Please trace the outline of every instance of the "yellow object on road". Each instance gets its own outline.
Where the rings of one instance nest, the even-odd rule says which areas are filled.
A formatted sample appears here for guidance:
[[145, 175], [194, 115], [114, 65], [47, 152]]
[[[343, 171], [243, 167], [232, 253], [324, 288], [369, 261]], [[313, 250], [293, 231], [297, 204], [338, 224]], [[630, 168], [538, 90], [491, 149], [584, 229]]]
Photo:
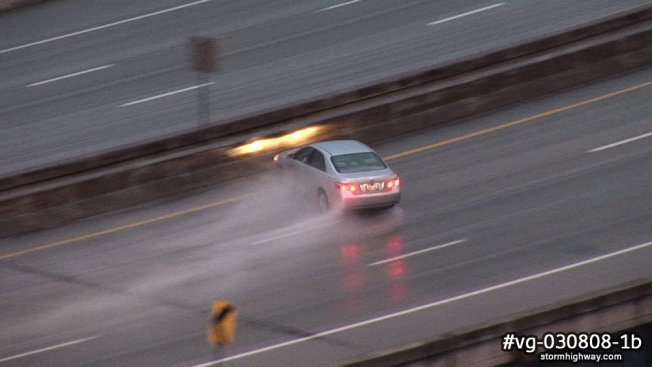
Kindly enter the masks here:
[[238, 311], [236, 307], [223, 300], [214, 300], [212, 307], [210, 321], [209, 321], [207, 337], [209, 344], [224, 346], [234, 343], [237, 325], [237, 319]]

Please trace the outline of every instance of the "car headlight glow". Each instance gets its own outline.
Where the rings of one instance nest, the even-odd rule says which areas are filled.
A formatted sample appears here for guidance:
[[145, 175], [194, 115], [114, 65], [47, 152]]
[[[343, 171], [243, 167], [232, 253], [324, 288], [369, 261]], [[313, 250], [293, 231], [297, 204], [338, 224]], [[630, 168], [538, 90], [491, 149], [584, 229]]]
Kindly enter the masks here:
[[257, 154], [269, 151], [288, 148], [306, 144], [309, 142], [323, 130], [323, 128], [319, 126], [311, 126], [277, 137], [260, 139], [252, 141], [231, 149], [228, 152], [229, 156], [236, 156]]

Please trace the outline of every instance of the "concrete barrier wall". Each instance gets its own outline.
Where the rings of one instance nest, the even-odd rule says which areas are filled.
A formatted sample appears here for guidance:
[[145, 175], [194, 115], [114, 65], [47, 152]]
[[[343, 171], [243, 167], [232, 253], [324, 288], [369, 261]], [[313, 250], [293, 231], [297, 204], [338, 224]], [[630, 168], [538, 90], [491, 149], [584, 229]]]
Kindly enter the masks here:
[[501, 337], [507, 333], [515, 333], [519, 335], [535, 335], [540, 338], [547, 332], [576, 332], [580, 330], [588, 332], [617, 332], [648, 323], [652, 321], [652, 282], [648, 281], [643, 283], [628, 286], [621, 289], [607, 291], [601, 294], [585, 297], [532, 314], [467, 331], [463, 331], [451, 336], [402, 349], [388, 352], [362, 360], [346, 364], [341, 367], [468, 367], [488, 367], [510, 362], [521, 362], [531, 360], [535, 355], [527, 355], [521, 351], [506, 353], [501, 350]]
[[[278, 110], [198, 132], [139, 147], [124, 153], [132, 158], [125, 161], [112, 154], [67, 167], [60, 167], [40, 177], [25, 175], [13, 181], [5, 180], [6, 189], [0, 191], [0, 236], [55, 226], [63, 222], [192, 189], [253, 173], [270, 166], [268, 156], [233, 159], [226, 154], [228, 148], [255, 134], [270, 134], [310, 124], [319, 124], [328, 128], [321, 138], [354, 138], [370, 143], [481, 112], [648, 64], [652, 61], [652, 6], [607, 21], [609, 31], [598, 32], [602, 27], [594, 24], [567, 33], [567, 39], [580, 38], [562, 43], [566, 36], [560, 35], [514, 47], [509, 51], [487, 55], [327, 99], [302, 106]], [[484, 57], [502, 60], [486, 63]]]

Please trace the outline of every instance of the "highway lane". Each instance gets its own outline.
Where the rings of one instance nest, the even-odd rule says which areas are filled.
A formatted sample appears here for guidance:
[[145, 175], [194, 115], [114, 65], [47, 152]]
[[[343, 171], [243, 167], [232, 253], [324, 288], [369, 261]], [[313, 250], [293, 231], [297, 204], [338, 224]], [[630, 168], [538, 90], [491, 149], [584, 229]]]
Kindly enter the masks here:
[[[650, 136], [594, 152], [590, 151], [652, 132], [650, 101], [652, 70], [648, 68], [619, 78], [589, 85], [375, 146], [405, 182], [402, 205], [385, 215], [323, 217], [306, 215], [285, 181], [270, 173], [124, 211], [96, 217], [55, 230], [1, 240], [0, 271], [2, 330], [0, 334], [0, 365], [81, 365], [180, 366], [200, 365], [213, 360], [203, 332], [211, 299], [227, 298], [241, 309], [238, 342], [228, 350], [229, 366], [328, 366], [386, 348], [392, 348], [484, 323], [632, 281], [652, 277], [652, 168]], [[97, 232], [209, 204], [213, 207], [104, 234]], [[391, 160], [392, 156], [437, 142], [452, 143]], [[504, 124], [547, 113], [542, 117], [498, 130]], [[244, 192], [251, 195], [234, 202], [217, 204]], [[599, 96], [608, 96], [589, 104], [577, 104]], [[46, 244], [52, 246], [27, 253], [19, 253]], [[455, 143], [450, 139], [477, 134]], [[62, 242], [89, 233], [84, 239]]]
[[[584, 2], [530, 1], [488, 3], [484, 1], [435, 2], [420, 0], [399, 3], [392, 1], [362, 1], [327, 10], [336, 2], [190, 1], [141, 2], [98, 12], [102, 5], [69, 0], [33, 7], [3, 15], [0, 44], [0, 115], [2, 119], [0, 154], [0, 176], [36, 168], [196, 128], [195, 91], [168, 94], [198, 85], [197, 77], [187, 70], [186, 37], [199, 34], [218, 36], [222, 41], [223, 56], [221, 72], [211, 78], [212, 115], [214, 120], [223, 120], [322, 96], [492, 49], [496, 49], [593, 20], [646, 3], [642, 0]], [[26, 32], [19, 27], [28, 20], [32, 24], [47, 24]], [[62, 22], [61, 14], [79, 14], [70, 21]], [[132, 105], [125, 104], [162, 95], [168, 96]]]

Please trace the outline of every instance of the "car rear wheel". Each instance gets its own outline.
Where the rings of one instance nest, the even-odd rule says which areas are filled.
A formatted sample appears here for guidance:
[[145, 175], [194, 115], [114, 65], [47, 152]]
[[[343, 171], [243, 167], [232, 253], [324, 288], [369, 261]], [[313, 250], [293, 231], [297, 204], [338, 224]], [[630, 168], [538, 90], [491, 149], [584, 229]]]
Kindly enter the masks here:
[[330, 205], [327, 197], [325, 193], [321, 190], [320, 189], [318, 196], [318, 208], [320, 212], [324, 213], [330, 210]]

